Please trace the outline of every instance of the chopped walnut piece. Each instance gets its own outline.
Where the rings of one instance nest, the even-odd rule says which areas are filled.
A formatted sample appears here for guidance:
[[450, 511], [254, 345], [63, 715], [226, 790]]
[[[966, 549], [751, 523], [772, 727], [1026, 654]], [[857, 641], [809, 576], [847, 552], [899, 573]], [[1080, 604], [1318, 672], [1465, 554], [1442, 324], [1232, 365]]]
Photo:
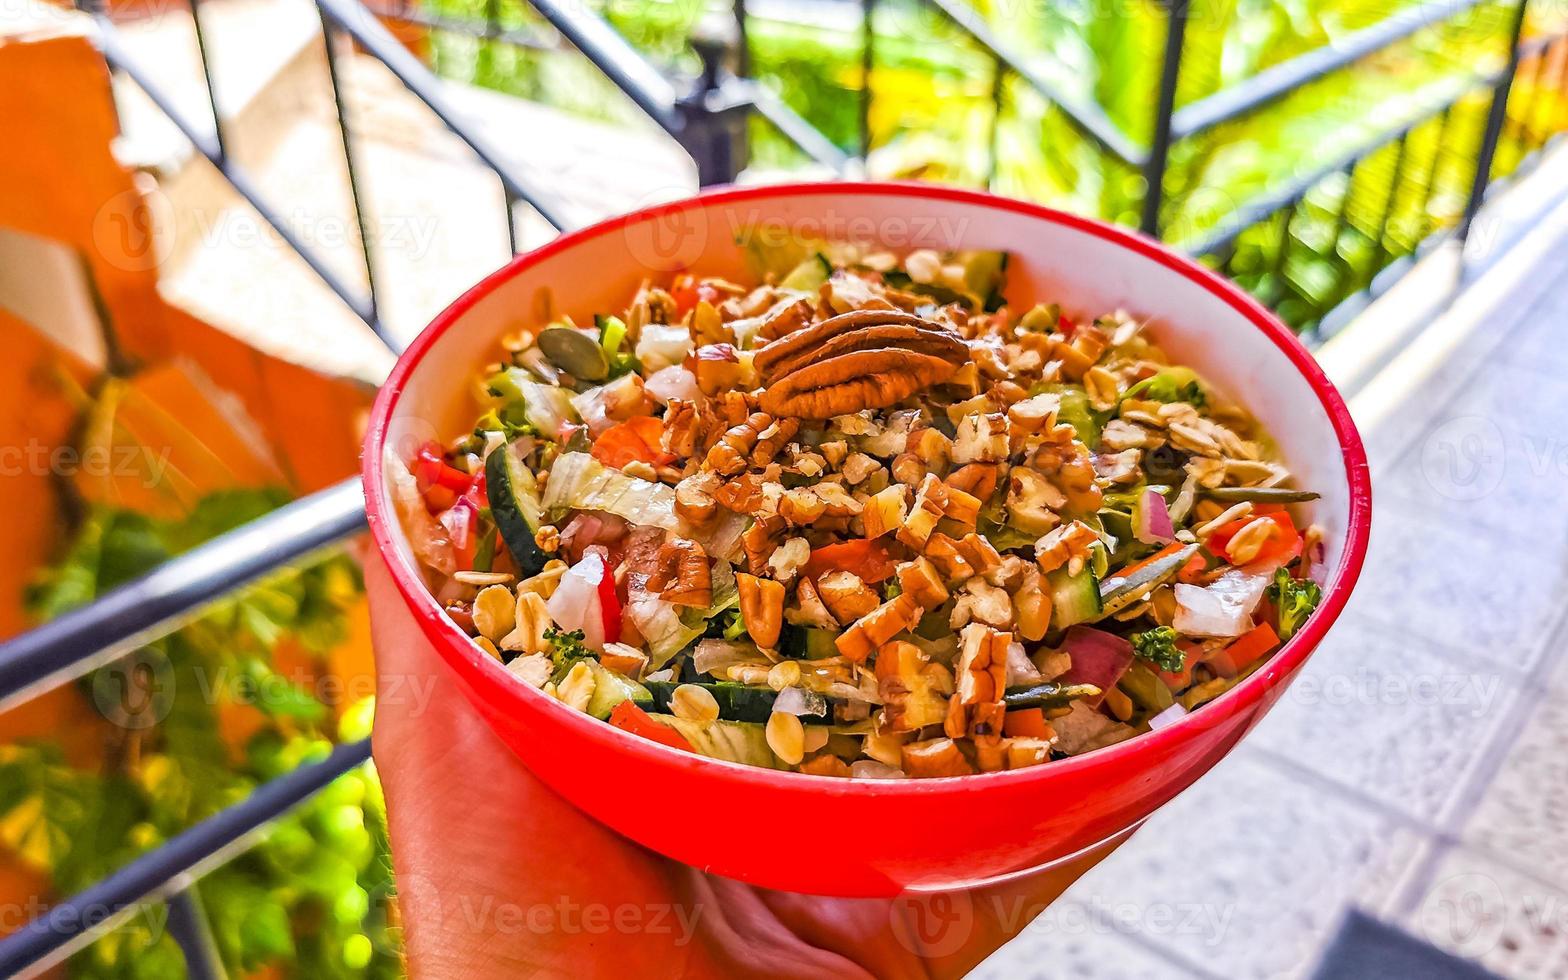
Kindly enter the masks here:
[[1121, 452], [1096, 455], [1093, 460], [1096, 475], [1111, 484], [1124, 484], [1135, 483], [1141, 475], [1141, 451], [1136, 449], [1128, 449]]
[[[762, 504], [765, 480], [761, 474], [753, 473], [745, 473], [717, 484], [711, 492], [717, 503], [730, 510], [742, 514], [755, 514]], [[677, 495], [677, 506], [680, 499]]]
[[785, 523], [781, 518], [775, 517], [755, 520], [742, 534], [741, 539], [742, 549], [746, 557], [748, 569], [755, 575], [760, 575], [765, 571], [768, 559], [771, 555], [775, 545], [775, 536], [783, 531]]
[[770, 649], [777, 645], [782, 625], [786, 586], [779, 582], [739, 572], [736, 577], [743, 623], [747, 632], [759, 648]]
[[1061, 522], [1057, 512], [1067, 505], [1067, 498], [1048, 478], [1037, 471], [1026, 467], [1014, 466], [1009, 474], [1009, 489], [1005, 504], [1012, 526], [1029, 533], [1046, 533]]
[[796, 537], [788, 540], [774, 551], [768, 560], [768, 567], [774, 579], [785, 585], [789, 584], [808, 561], [810, 556], [810, 547], [805, 538]]
[[955, 489], [949, 485], [945, 490], [945, 501], [943, 505], [943, 516], [959, 524], [971, 527], [975, 526], [982, 500], [962, 490]]
[[945, 534], [937, 531], [929, 537], [923, 554], [936, 566], [948, 583], [955, 584], [963, 581], [975, 574], [975, 570], [960, 552], [957, 541]]
[[1006, 685], [1007, 648], [1012, 642], [1012, 634], [975, 623], [964, 627], [960, 635], [960, 649], [954, 672], [956, 688], [943, 729], [950, 738], [959, 738], [967, 734], [974, 738], [977, 745], [985, 741], [995, 742], [1001, 738], [1005, 712], [1004, 697]]
[[635, 680], [639, 680], [646, 669], [649, 661], [647, 654], [628, 644], [612, 642], [606, 644], [600, 656], [600, 664]]
[[878, 692], [883, 701], [882, 727], [885, 731], [902, 733], [916, 731], [927, 726], [944, 723], [948, 712], [948, 692], [943, 692], [933, 682], [936, 675], [927, 671], [931, 664], [926, 654], [915, 644], [903, 641], [891, 641], [878, 651], [875, 672], [878, 684]]
[[977, 622], [1000, 628], [1010, 627], [1013, 617], [1013, 609], [1010, 597], [1002, 588], [991, 585], [979, 577], [972, 577], [962, 585], [950, 617], [950, 626], [955, 629]]
[[966, 415], [959, 421], [954, 441], [953, 460], [961, 464], [977, 462], [998, 462], [1006, 460], [1010, 454], [1008, 417], [1000, 413], [975, 413]]
[[832, 753], [824, 751], [802, 761], [797, 767], [797, 772], [821, 776], [848, 778], [852, 775], [848, 764]]
[[718, 504], [715, 495], [721, 481], [712, 473], [698, 473], [683, 479], [676, 484], [674, 509], [678, 517], [695, 526], [705, 526], [717, 516]]
[[862, 514], [862, 505], [840, 484], [823, 482], [815, 485], [812, 490], [824, 503], [826, 515], [832, 517], [852, 517]]
[[1012, 404], [1008, 410], [1008, 417], [1017, 428], [1029, 433], [1039, 432], [1054, 425], [1061, 399], [1060, 393], [1043, 393]]
[[1005, 740], [1007, 769], [1020, 769], [1049, 762], [1051, 749], [1055, 741], [1054, 732], [1050, 738], [1024, 737], [1014, 737]]
[[961, 753], [956, 742], [949, 738], [942, 737], [901, 746], [901, 767], [909, 776], [922, 777], [935, 777], [969, 775], [975, 771]]
[[778, 511], [779, 515], [793, 525], [801, 527], [810, 525], [822, 517], [826, 510], [826, 501], [811, 488], [801, 487], [786, 490], [783, 494]]
[[958, 553], [977, 575], [987, 573], [1001, 564], [1002, 558], [988, 538], [972, 531], [957, 541], [956, 546]]
[[906, 487], [901, 484], [893, 484], [872, 495], [863, 505], [862, 518], [865, 537], [875, 539], [902, 526], [907, 514]]
[[995, 492], [999, 483], [1002, 468], [999, 464], [979, 463], [971, 463], [963, 466], [948, 476], [946, 482], [950, 489], [962, 491], [983, 502], [989, 499]]
[[921, 609], [911, 596], [902, 594], [885, 602], [852, 624], [835, 642], [840, 653], [851, 661], [862, 663], [877, 649], [902, 631], [913, 628], [920, 615]]
[[861, 483], [880, 468], [882, 464], [876, 459], [864, 453], [857, 452], [845, 459], [840, 469], [847, 482], [852, 486]]
[[1057, 527], [1040, 538], [1035, 547], [1036, 559], [1042, 571], [1049, 573], [1066, 564], [1069, 574], [1076, 575], [1091, 556], [1091, 546], [1099, 540], [1094, 530], [1082, 522], [1076, 521]]
[[834, 440], [821, 443], [817, 448], [831, 467], [840, 467], [845, 461], [849, 451], [847, 443], [842, 440]]
[[816, 591], [833, 616], [840, 623], [850, 623], [866, 615], [876, 608], [879, 603], [878, 595], [853, 572], [841, 570], [825, 574], [816, 582]]
[[730, 428], [708, 452], [705, 461], [706, 468], [727, 476], [739, 474], [746, 470], [750, 453], [757, 444], [761, 433], [773, 426], [773, 418], [766, 413], [756, 412], [749, 416], [745, 421]]
[[1030, 642], [1042, 640], [1049, 629], [1053, 608], [1050, 598], [1046, 595], [1043, 574], [1037, 567], [1025, 565], [1018, 585], [1012, 595], [1013, 606], [1015, 611], [1015, 627], [1021, 638]]
[[[826, 606], [819, 590], [809, 577], [802, 577], [796, 588], [796, 603], [785, 610], [785, 619], [793, 625], [822, 629], [837, 629], [841, 622]], [[841, 620], [848, 623], [850, 618]]]
[[910, 595], [923, 608], [930, 609], [940, 605], [948, 599], [948, 592], [937, 570], [929, 560], [922, 556], [911, 561], [905, 562], [897, 566], [896, 572], [899, 584], [904, 594]]
[[710, 569], [707, 556], [699, 543], [688, 539], [675, 537], [661, 545], [655, 557], [655, 567], [647, 582], [647, 589], [671, 604], [701, 608], [710, 605], [712, 597]]
[[933, 474], [927, 474], [917, 490], [914, 504], [904, 523], [896, 532], [897, 539], [917, 551], [923, 551], [927, 541], [941, 518], [947, 501], [947, 489], [940, 479]]
[[916, 429], [910, 433], [905, 447], [907, 452], [914, 453], [930, 469], [944, 472], [952, 457], [954, 446], [953, 441], [938, 429], [927, 426]]
[[799, 421], [792, 419], [776, 419], [758, 433], [756, 444], [750, 453], [750, 461], [753, 466], [761, 467], [774, 460], [777, 455], [799, 430]]

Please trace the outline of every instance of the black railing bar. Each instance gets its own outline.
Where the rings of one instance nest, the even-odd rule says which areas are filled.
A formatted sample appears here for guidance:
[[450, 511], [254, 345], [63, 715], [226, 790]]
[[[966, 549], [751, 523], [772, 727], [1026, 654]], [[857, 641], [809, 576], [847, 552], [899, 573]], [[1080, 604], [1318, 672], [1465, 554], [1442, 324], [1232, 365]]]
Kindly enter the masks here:
[[861, 41], [860, 89], [857, 95], [857, 122], [860, 158], [869, 165], [872, 139], [870, 118], [872, 102], [874, 97], [873, 80], [875, 69], [875, 14], [876, 0], [860, 0]]
[[364, 4], [372, 13], [381, 18], [420, 27], [473, 37], [492, 36], [495, 41], [510, 46], [544, 52], [560, 50], [558, 35], [548, 39], [539, 36], [538, 32], [525, 28], [502, 28], [491, 36], [486, 25], [478, 24], [470, 19], [428, 12], [422, 9], [406, 7], [406, 0], [402, 0], [395, 9], [376, 3]]
[[752, 56], [749, 33], [749, 17], [745, 0], [732, 0], [731, 13], [735, 29], [735, 74], [742, 78], [750, 78], [752, 73]]
[[1408, 135], [1410, 131], [1430, 121], [1469, 95], [1475, 86], [1471, 85], [1398, 128], [1381, 133], [1272, 194], [1262, 196], [1238, 208], [1234, 219], [1217, 231], [1192, 244], [1178, 243], [1179, 247], [1193, 255], [1211, 254], [1249, 228], [1266, 220], [1282, 208], [1293, 204], [1320, 182], [1336, 172], [1352, 168], [1372, 153]]
[[735, 82], [743, 85], [746, 100], [755, 111], [789, 140], [816, 162], [833, 170], [836, 174], [844, 175], [853, 159], [759, 80], [735, 78]]
[[1126, 163], [1141, 167], [1146, 154], [1121, 129], [1099, 105], [1067, 95], [1055, 82], [1035, 69], [1001, 43], [977, 9], [960, 0], [917, 0], [929, 5], [988, 52], [1004, 63], [1008, 69], [1053, 103], [1082, 131], [1106, 150]]
[[322, 28], [322, 40], [335, 118], [342, 149], [350, 203], [355, 218], [372, 316], [379, 320], [379, 295], [372, 241], [373, 237], [362, 190], [360, 169], [357, 165], [355, 146], [348, 119], [348, 111], [335, 34], [325, 13], [319, 15]]
[[1142, 202], [1140, 228], [1147, 235], [1159, 238], [1161, 211], [1165, 200], [1164, 182], [1172, 139], [1172, 124], [1186, 29], [1190, 13], [1190, 0], [1167, 0], [1159, 5], [1166, 11], [1166, 32], [1159, 84], [1151, 130], [1151, 142], [1143, 167], [1145, 186]]
[[360, 481], [352, 479], [300, 499], [169, 560], [143, 576], [107, 592], [89, 604], [62, 615], [0, 645], [0, 713], [41, 692], [88, 671], [174, 630], [210, 603], [286, 563], [303, 559], [358, 532], [365, 522]]
[[375, 318], [369, 302], [340, 279], [287, 225], [271, 208], [246, 174], [232, 162], [224, 159], [213, 137], [195, 127], [122, 48], [115, 28], [105, 15], [96, 17], [98, 43], [105, 60], [111, 68], [122, 72], [139, 86], [153, 103], [175, 125], [198, 152], [217, 168], [228, 183], [356, 316], [362, 320], [394, 351], [399, 348]]
[[49, 910], [0, 941], [0, 974], [7, 977], [39, 972], [83, 946], [138, 905], [177, 891], [247, 846], [266, 824], [297, 806], [342, 775], [365, 763], [371, 757], [368, 739], [335, 747], [323, 760], [304, 765], [255, 789], [247, 798], [192, 826], [78, 894], [52, 905]]
[[372, 57], [379, 61], [497, 176], [506, 192], [525, 202], [556, 230], [567, 228], [571, 222], [552, 205], [545, 203], [544, 195], [529, 186], [529, 181], [516, 171], [489, 140], [458, 120], [460, 116], [450, 105], [438, 79], [369, 11], [356, 0], [314, 0], [322, 14], [351, 36]]
[[680, 118], [676, 106], [678, 96], [675, 86], [646, 60], [616, 31], [577, 0], [524, 0], [536, 11], [662, 128], [673, 136], [680, 129]]
[[1528, 7], [1528, 0], [1517, 0], [1511, 20], [1507, 52], [1507, 65], [1494, 84], [1491, 101], [1476, 159], [1476, 168], [1466, 205], [1458, 226], [1457, 237], [1462, 241], [1467, 238], [1472, 223], [1481, 206], [1491, 174], [1497, 145], [1507, 119], [1507, 105], [1521, 60], [1521, 48], [1520, 41]]
[[1352, 34], [1341, 40], [1308, 52], [1269, 68], [1246, 80], [1183, 107], [1175, 113], [1172, 124], [1174, 138], [1179, 139], [1196, 134], [1256, 110], [1283, 97], [1328, 73], [1338, 70], [1407, 38], [1414, 33], [1469, 10], [1489, 0], [1428, 0], [1395, 13], [1374, 25]]
[[196, 885], [192, 883], [169, 897], [166, 902], [168, 913], [167, 929], [180, 948], [184, 961], [188, 980], [226, 980], [226, 973], [217, 949]]
[[503, 190], [505, 216], [509, 250], [514, 256], [520, 253], [520, 243], [516, 215], [515, 211], [517, 199], [508, 192]]
[[227, 145], [224, 133], [224, 123], [218, 100], [207, 40], [203, 27], [199, 0], [189, 0], [190, 12], [200, 65], [206, 89], [213, 122], [214, 146], [220, 158], [227, 159]]

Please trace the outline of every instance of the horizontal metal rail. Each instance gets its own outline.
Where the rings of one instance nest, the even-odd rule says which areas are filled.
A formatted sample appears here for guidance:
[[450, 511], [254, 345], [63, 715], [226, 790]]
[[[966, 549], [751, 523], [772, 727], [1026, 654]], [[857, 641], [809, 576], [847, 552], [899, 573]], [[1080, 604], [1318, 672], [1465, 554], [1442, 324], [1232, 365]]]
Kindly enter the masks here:
[[87, 672], [168, 633], [196, 615], [204, 606], [284, 565], [307, 557], [360, 531], [365, 520], [361, 487], [357, 478], [298, 500], [170, 560], [140, 578], [113, 589], [92, 602], [0, 644], [0, 713], [41, 692]]
[[181, 891], [189, 882], [243, 850], [266, 824], [302, 803], [342, 775], [370, 759], [370, 743], [366, 740], [335, 747], [327, 757], [258, 786], [246, 799], [185, 830], [84, 891], [50, 906], [49, 910], [0, 941], [0, 976], [35, 974], [66, 957], [121, 921], [140, 905]]
[[545, 196], [511, 164], [488, 138], [462, 124], [441, 87], [442, 83], [357, 0], [314, 0], [318, 7], [333, 24], [353, 38], [366, 52], [379, 61], [499, 178], [508, 197], [524, 201], [556, 230], [568, 228], [572, 223], [551, 204], [546, 203]]
[[1178, 139], [1199, 133], [1257, 110], [1317, 80], [1404, 40], [1416, 33], [1470, 10], [1490, 0], [1429, 0], [1393, 14], [1379, 22], [1340, 40], [1285, 61], [1212, 95], [1191, 103], [1175, 112], [1172, 122], [1172, 137]]

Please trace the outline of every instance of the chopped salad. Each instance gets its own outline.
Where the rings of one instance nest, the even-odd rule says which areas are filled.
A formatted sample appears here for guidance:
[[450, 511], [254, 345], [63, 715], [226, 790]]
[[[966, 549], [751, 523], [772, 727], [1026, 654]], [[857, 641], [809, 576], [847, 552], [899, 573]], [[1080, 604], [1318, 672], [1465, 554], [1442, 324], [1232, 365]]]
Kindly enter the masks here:
[[643, 284], [620, 310], [602, 311], [589, 325], [561, 316], [500, 341], [497, 360], [474, 385], [478, 416], [472, 431], [448, 445], [428, 444], [392, 470], [398, 512], [433, 593], [453, 621], [517, 680], [609, 724], [686, 751], [763, 767], [854, 779], [950, 776], [1047, 764], [1163, 727], [1219, 696], [1258, 667], [1302, 626], [1320, 599], [1321, 529], [1299, 525], [1291, 506], [1308, 501], [1253, 418], [1189, 368], [1169, 362], [1140, 320], [1120, 311], [1082, 318], [1051, 304], [1011, 310], [1003, 294], [1006, 253], [913, 251], [903, 255], [855, 244], [793, 242], [755, 251], [756, 280], [745, 285], [695, 273]]

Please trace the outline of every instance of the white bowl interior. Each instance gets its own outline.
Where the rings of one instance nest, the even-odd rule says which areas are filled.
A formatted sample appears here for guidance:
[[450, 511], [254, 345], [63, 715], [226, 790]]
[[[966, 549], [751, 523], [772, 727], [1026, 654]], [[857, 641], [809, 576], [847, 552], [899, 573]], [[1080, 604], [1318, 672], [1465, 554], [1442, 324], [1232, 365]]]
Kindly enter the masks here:
[[[644, 277], [659, 280], [685, 268], [747, 282], [745, 259], [736, 239], [746, 234], [796, 233], [812, 237], [876, 241], [896, 250], [918, 247], [1000, 249], [1011, 252], [1007, 296], [1016, 311], [1037, 302], [1059, 302], [1066, 311], [1089, 316], [1119, 308], [1150, 320], [1149, 330], [1175, 362], [1188, 364], [1253, 412], [1272, 435], [1300, 485], [1323, 495], [1304, 512], [1324, 528], [1328, 568], [1337, 569], [1346, 546], [1350, 509], [1349, 480], [1339, 441], [1318, 396], [1281, 348], [1230, 304], [1188, 276], [1094, 233], [995, 204], [824, 186], [819, 192], [710, 199], [686, 210], [641, 217], [546, 256], [479, 299], [433, 344], [407, 382], [389, 424], [388, 452], [406, 461], [424, 438], [448, 439], [473, 423], [476, 403], [467, 395], [481, 366], [497, 359], [499, 337], [563, 312], [588, 323], [594, 311], [621, 310]], [[412, 557], [399, 534], [399, 546], [412, 567]]]

